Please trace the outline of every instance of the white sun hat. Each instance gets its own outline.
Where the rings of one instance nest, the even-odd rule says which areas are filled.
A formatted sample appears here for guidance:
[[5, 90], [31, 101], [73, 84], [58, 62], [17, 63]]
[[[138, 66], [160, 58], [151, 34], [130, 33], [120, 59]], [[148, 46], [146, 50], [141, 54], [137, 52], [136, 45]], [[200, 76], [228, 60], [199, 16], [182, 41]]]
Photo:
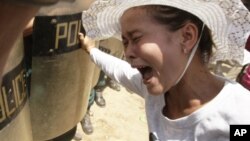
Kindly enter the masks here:
[[132, 7], [147, 5], [164, 5], [174, 7], [188, 12], [196, 16], [203, 21], [206, 26], [211, 30], [212, 37], [214, 44], [214, 52], [210, 61], [211, 62], [222, 60], [234, 60], [240, 63], [242, 62], [244, 55], [244, 49], [246, 41], [250, 33], [250, 14], [249, 12], [240, 0], [96, 0], [90, 7], [88, 10], [84, 11], [82, 15], [83, 25], [86, 31], [87, 36], [93, 39], [98, 40], [105, 39], [111, 37], [115, 37], [121, 40], [120, 18], [124, 12], [128, 9]]

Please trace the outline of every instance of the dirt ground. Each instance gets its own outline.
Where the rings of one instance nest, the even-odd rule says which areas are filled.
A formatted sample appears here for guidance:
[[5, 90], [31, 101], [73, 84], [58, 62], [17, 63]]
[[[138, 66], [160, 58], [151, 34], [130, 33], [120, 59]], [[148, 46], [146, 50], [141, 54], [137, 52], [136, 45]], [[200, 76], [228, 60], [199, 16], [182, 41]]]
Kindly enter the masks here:
[[[148, 141], [148, 135], [147, 124], [145, 114], [144, 104], [144, 100], [140, 97], [138, 95], [129, 93], [126, 89], [122, 87], [120, 92], [118, 92], [107, 87], [104, 91], [104, 97], [106, 101], [106, 107], [102, 108], [94, 104], [91, 109], [91, 120], [94, 127], [94, 133], [90, 135], [87, 135], [83, 133], [82, 129], [80, 124], [78, 124], [77, 133], [78, 136], [82, 136], [82, 141]], [[75, 139], [71, 141], [76, 141]]]

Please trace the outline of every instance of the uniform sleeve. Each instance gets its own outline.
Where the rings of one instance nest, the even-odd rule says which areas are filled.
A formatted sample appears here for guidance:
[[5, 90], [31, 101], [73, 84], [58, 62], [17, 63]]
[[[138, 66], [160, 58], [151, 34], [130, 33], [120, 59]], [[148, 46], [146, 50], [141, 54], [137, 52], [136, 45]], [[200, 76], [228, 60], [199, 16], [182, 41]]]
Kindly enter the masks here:
[[102, 71], [111, 78], [119, 83], [128, 89], [138, 94], [143, 97], [145, 97], [146, 89], [145, 85], [142, 83], [142, 79], [141, 75], [137, 69], [132, 68], [130, 64], [123, 60], [115, 57], [111, 55], [105, 53], [96, 48], [92, 48], [94, 49], [91, 49], [90, 54], [92, 61], [98, 66], [99, 66]]

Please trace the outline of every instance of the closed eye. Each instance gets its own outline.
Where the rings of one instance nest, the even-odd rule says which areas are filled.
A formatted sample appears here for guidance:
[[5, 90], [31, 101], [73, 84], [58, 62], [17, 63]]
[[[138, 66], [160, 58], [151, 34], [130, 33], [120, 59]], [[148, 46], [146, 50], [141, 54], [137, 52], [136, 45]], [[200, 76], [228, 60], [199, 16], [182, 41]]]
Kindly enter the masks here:
[[128, 40], [124, 37], [122, 37], [122, 43], [125, 49], [126, 47], [127, 49], [128, 44]]
[[132, 40], [133, 44], [138, 43], [141, 37], [142, 36], [135, 36], [137, 37], [133, 37]]

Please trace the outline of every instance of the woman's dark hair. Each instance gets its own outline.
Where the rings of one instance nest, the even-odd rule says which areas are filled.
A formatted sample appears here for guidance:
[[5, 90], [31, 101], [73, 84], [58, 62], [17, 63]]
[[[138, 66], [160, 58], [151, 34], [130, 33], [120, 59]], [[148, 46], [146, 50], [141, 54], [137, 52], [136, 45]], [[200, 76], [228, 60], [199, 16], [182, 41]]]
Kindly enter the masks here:
[[[162, 24], [166, 24], [168, 27], [170, 31], [175, 31], [181, 28], [189, 21], [195, 24], [198, 28], [199, 32], [199, 36], [200, 36], [203, 24], [203, 22], [197, 17], [190, 13], [173, 7], [157, 5], [147, 5], [142, 7], [147, 10], [147, 13], [151, 16], [158, 22]], [[211, 36], [210, 31], [206, 25], [203, 30], [202, 36], [200, 40], [199, 47], [199, 51], [200, 51], [203, 62], [206, 63], [208, 62], [210, 57], [212, 53], [212, 49], [213, 43]]]

